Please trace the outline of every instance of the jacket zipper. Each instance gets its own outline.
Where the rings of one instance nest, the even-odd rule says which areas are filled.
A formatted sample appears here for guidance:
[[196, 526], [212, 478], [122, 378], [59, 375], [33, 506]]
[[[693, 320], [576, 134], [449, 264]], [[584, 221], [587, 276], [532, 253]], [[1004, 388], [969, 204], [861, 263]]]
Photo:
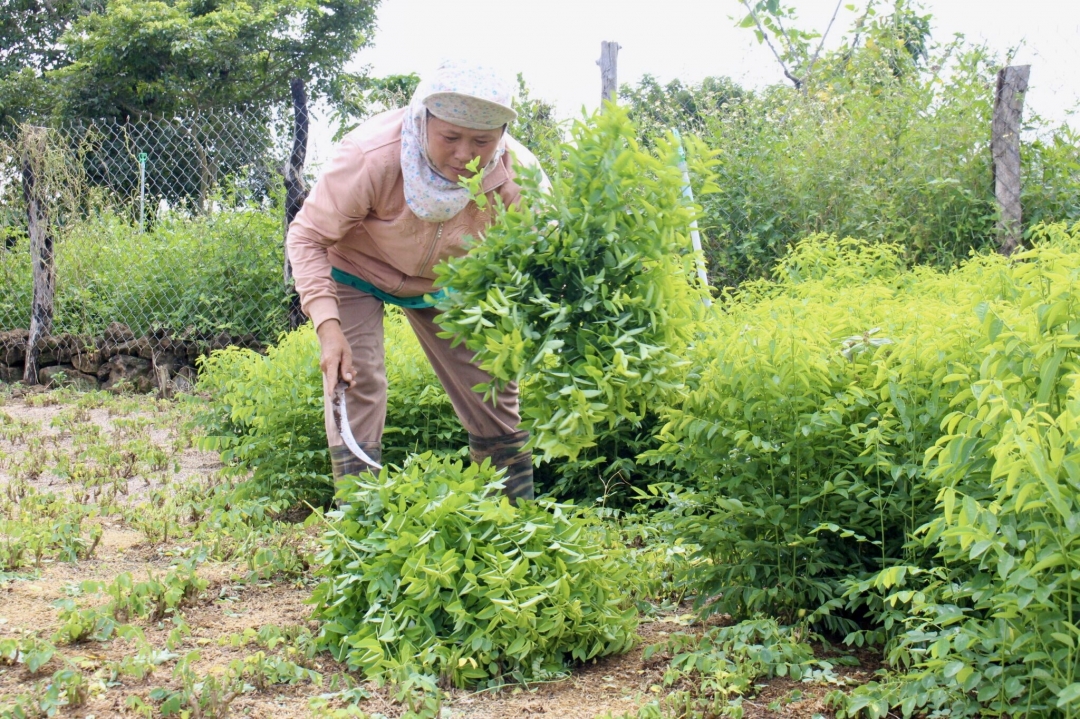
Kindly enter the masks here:
[[426, 269], [438, 246], [443, 232], [444, 223], [440, 222], [436, 231], [435, 237], [417, 271], [417, 275], [421, 276], [424, 270]]
[[[440, 222], [437, 228], [435, 237], [428, 251], [425, 256], [424, 260], [420, 265], [417, 271], [417, 276], [420, 276], [429, 263], [435, 252], [438, 247], [443, 232], [444, 222]], [[483, 188], [483, 192], [486, 194], [498, 189], [503, 184], [509, 180], [508, 176], [492, 186], [487, 188]]]

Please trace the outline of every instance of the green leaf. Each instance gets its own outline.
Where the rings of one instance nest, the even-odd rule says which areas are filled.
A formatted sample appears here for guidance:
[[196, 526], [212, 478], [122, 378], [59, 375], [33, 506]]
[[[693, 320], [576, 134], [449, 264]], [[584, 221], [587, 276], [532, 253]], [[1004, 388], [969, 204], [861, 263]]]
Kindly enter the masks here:
[[1044, 365], [1040, 374], [1040, 381], [1039, 388], [1036, 400], [1040, 405], [1044, 405], [1048, 403], [1050, 395], [1057, 387], [1058, 371], [1061, 363], [1066, 355], [1066, 351], [1062, 349], [1058, 349], [1054, 354]]
[[1058, 693], [1056, 705], [1059, 708], [1064, 708], [1080, 700], [1080, 682], [1075, 682], [1066, 686]]

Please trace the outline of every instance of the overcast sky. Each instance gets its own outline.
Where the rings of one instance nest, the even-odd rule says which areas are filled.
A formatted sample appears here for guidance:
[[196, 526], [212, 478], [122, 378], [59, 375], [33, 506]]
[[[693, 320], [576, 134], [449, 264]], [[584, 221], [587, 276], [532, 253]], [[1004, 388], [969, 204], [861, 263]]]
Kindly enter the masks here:
[[[597, 64], [602, 40], [616, 41], [622, 46], [618, 57], [618, 82], [635, 82], [646, 72], [664, 82], [677, 78], [693, 84], [708, 76], [728, 76], [750, 88], [785, 81], [778, 65], [766, 47], [757, 43], [752, 32], [735, 26], [744, 13], [738, 0], [498, 0], [381, 0], [373, 45], [360, 52], [351, 65], [352, 70], [368, 64], [375, 75], [425, 73], [446, 57], [479, 60], [503, 70], [511, 78], [521, 71], [533, 95], [554, 103], [560, 117], [578, 116], [582, 108], [593, 109], [599, 102], [600, 78]], [[1080, 101], [1080, 3], [1076, 0], [927, 0], [921, 4], [933, 17], [933, 38], [942, 43], [957, 33], [988, 45], [1002, 57], [1014, 49], [1014, 64], [1032, 64], [1028, 108], [1061, 122]], [[803, 29], [824, 30], [837, 4], [836, 0], [786, 0], [798, 10]], [[834, 47], [856, 16], [842, 8], [825, 45]], [[330, 149], [322, 131], [313, 152], [321, 160]], [[891, 6], [891, 0], [878, 0], [878, 6]]]

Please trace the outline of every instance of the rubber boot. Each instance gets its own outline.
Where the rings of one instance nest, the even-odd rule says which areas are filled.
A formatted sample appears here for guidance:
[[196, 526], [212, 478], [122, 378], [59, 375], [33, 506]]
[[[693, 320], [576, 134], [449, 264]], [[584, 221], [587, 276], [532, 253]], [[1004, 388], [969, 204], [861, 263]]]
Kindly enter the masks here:
[[[374, 471], [372, 467], [357, 457], [344, 445], [329, 447], [335, 487], [336, 492], [342, 487], [342, 480], [347, 476], [360, 476], [363, 472]], [[381, 464], [381, 443], [376, 441], [370, 442], [358, 442], [359, 447], [373, 460]]]
[[506, 468], [504, 480], [504, 493], [514, 505], [518, 499], [534, 499], [533, 465], [531, 452], [522, 450], [529, 438], [529, 433], [523, 430], [507, 435], [495, 437], [479, 437], [469, 434], [470, 453], [472, 460], [477, 463], [482, 463], [485, 458], [490, 458], [494, 466], [499, 469]]

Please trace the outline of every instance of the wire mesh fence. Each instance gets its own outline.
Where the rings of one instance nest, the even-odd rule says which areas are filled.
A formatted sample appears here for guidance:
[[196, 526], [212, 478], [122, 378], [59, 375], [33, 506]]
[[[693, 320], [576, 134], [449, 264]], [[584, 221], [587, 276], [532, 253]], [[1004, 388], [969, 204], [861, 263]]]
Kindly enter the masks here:
[[[123, 122], [109, 120], [73, 123], [47, 128], [23, 127], [0, 133], [0, 368], [0, 381], [20, 379], [27, 353], [36, 349], [45, 380], [61, 372], [68, 380], [109, 386], [125, 381], [143, 389], [162, 381], [158, 374], [192, 379], [195, 358], [211, 349], [231, 344], [259, 348], [287, 328], [288, 300], [282, 280], [282, 216], [272, 198], [281, 191], [280, 170], [286, 147], [267, 113], [237, 112]], [[42, 225], [50, 235], [56, 280], [52, 326], [36, 347], [27, 347], [34, 290], [28, 187], [44, 212]]]

